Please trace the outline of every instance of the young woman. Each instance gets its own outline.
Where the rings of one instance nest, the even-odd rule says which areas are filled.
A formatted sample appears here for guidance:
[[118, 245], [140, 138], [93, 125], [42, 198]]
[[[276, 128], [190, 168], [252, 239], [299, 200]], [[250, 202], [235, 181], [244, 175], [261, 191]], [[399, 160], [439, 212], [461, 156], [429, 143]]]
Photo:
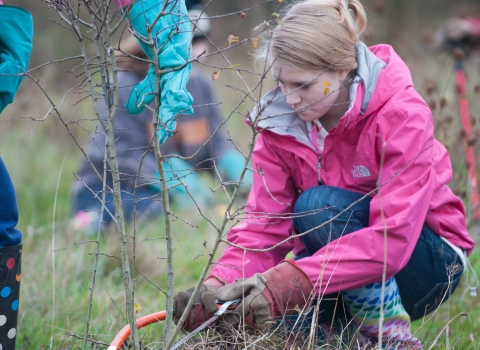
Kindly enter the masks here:
[[[474, 243], [466, 229], [465, 211], [461, 201], [447, 186], [453, 174], [447, 150], [434, 139], [431, 111], [414, 88], [408, 68], [389, 45], [367, 47], [359, 40], [366, 27], [366, 13], [358, 0], [306, 0], [292, 6], [272, 32], [264, 53], [279, 86], [264, 97], [251, 117], [263, 131], [257, 139], [252, 165], [256, 172], [247, 207], [249, 213], [246, 219], [228, 233], [229, 246], [212, 269], [184, 323], [184, 329], [191, 329], [206, 320], [216, 310], [215, 299], [228, 300], [244, 297], [235, 311], [224, 316], [223, 322], [233, 324], [240, 322], [260, 326], [308, 309], [320, 301], [316, 322], [323, 325], [345, 314], [354, 319], [364, 343], [378, 343], [380, 309], [384, 310], [382, 341], [398, 348], [420, 348], [422, 343], [411, 334], [410, 322], [435, 310], [456, 289]], [[178, 323], [193, 288], [175, 296], [174, 317]], [[296, 259], [284, 259], [292, 251]]]

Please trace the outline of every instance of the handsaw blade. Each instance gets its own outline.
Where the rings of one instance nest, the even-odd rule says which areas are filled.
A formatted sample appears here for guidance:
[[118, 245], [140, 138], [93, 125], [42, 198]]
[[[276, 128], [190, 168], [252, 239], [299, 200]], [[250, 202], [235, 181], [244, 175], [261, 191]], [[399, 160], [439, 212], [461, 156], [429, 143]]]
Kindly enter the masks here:
[[205, 322], [190, 333], [172, 346], [169, 350], [174, 350], [181, 346], [182, 345], [190, 339], [196, 334], [204, 329], [213, 323], [218, 319], [220, 315], [216, 315], [218, 316], [214, 316]]
[[204, 329], [216, 321], [219, 317], [220, 316], [226, 312], [229, 307], [235, 306], [240, 303], [241, 299], [242, 298], [240, 298], [233, 300], [224, 302], [214, 314], [212, 317], [195, 329], [189, 334], [173, 345], [170, 349], [170, 350], [174, 350], [181, 346], [182, 345], [196, 334]]

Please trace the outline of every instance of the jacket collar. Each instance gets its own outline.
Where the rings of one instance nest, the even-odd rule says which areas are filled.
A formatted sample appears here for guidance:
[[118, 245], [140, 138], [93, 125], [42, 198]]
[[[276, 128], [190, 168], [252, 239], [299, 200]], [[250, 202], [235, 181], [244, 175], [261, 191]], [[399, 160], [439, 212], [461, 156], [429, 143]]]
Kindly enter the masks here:
[[357, 70], [356, 75], [350, 89], [350, 110], [353, 106], [358, 89], [359, 84], [364, 84], [364, 93], [360, 110], [360, 114], [364, 114], [370, 102], [378, 83], [379, 78], [381, 71], [388, 65], [369, 50], [367, 46], [363, 42], [359, 42], [356, 47], [357, 65]]

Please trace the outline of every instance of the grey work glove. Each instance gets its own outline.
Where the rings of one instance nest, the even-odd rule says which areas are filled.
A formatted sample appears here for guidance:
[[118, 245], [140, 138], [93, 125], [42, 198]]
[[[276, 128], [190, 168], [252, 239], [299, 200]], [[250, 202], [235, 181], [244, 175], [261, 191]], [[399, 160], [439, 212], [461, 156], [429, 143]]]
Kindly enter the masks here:
[[313, 295], [313, 285], [309, 278], [293, 260], [289, 259], [282, 262], [278, 265], [261, 274], [257, 274], [247, 279], [242, 279], [218, 289], [216, 296], [218, 300], [227, 301], [242, 297], [243, 299], [236, 309], [225, 314], [219, 322], [220, 324], [235, 325], [241, 322], [256, 327], [263, 327], [286, 315], [298, 313], [309, 308], [311, 304]]
[[[193, 305], [181, 328], [187, 331], [192, 331], [213, 316], [213, 315], [218, 309], [216, 302], [215, 291], [216, 293], [217, 288], [211, 285], [206, 284], [202, 284]], [[193, 295], [194, 287], [192, 287], [175, 295], [173, 301], [173, 313], [174, 323], [177, 325], [186, 307], [188, 302]]]

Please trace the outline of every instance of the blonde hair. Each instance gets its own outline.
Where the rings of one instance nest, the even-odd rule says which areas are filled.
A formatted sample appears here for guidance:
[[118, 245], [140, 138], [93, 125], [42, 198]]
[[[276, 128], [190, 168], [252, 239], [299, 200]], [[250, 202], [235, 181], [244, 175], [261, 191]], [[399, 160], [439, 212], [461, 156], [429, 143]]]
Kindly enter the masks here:
[[271, 63], [276, 62], [310, 70], [320, 70], [331, 69], [335, 71], [349, 71], [357, 67], [355, 52], [356, 44], [360, 39], [366, 27], [367, 20], [365, 11], [361, 3], [357, 0], [305, 0], [293, 5], [279, 21], [272, 31], [267, 43], [263, 47], [259, 56]]

